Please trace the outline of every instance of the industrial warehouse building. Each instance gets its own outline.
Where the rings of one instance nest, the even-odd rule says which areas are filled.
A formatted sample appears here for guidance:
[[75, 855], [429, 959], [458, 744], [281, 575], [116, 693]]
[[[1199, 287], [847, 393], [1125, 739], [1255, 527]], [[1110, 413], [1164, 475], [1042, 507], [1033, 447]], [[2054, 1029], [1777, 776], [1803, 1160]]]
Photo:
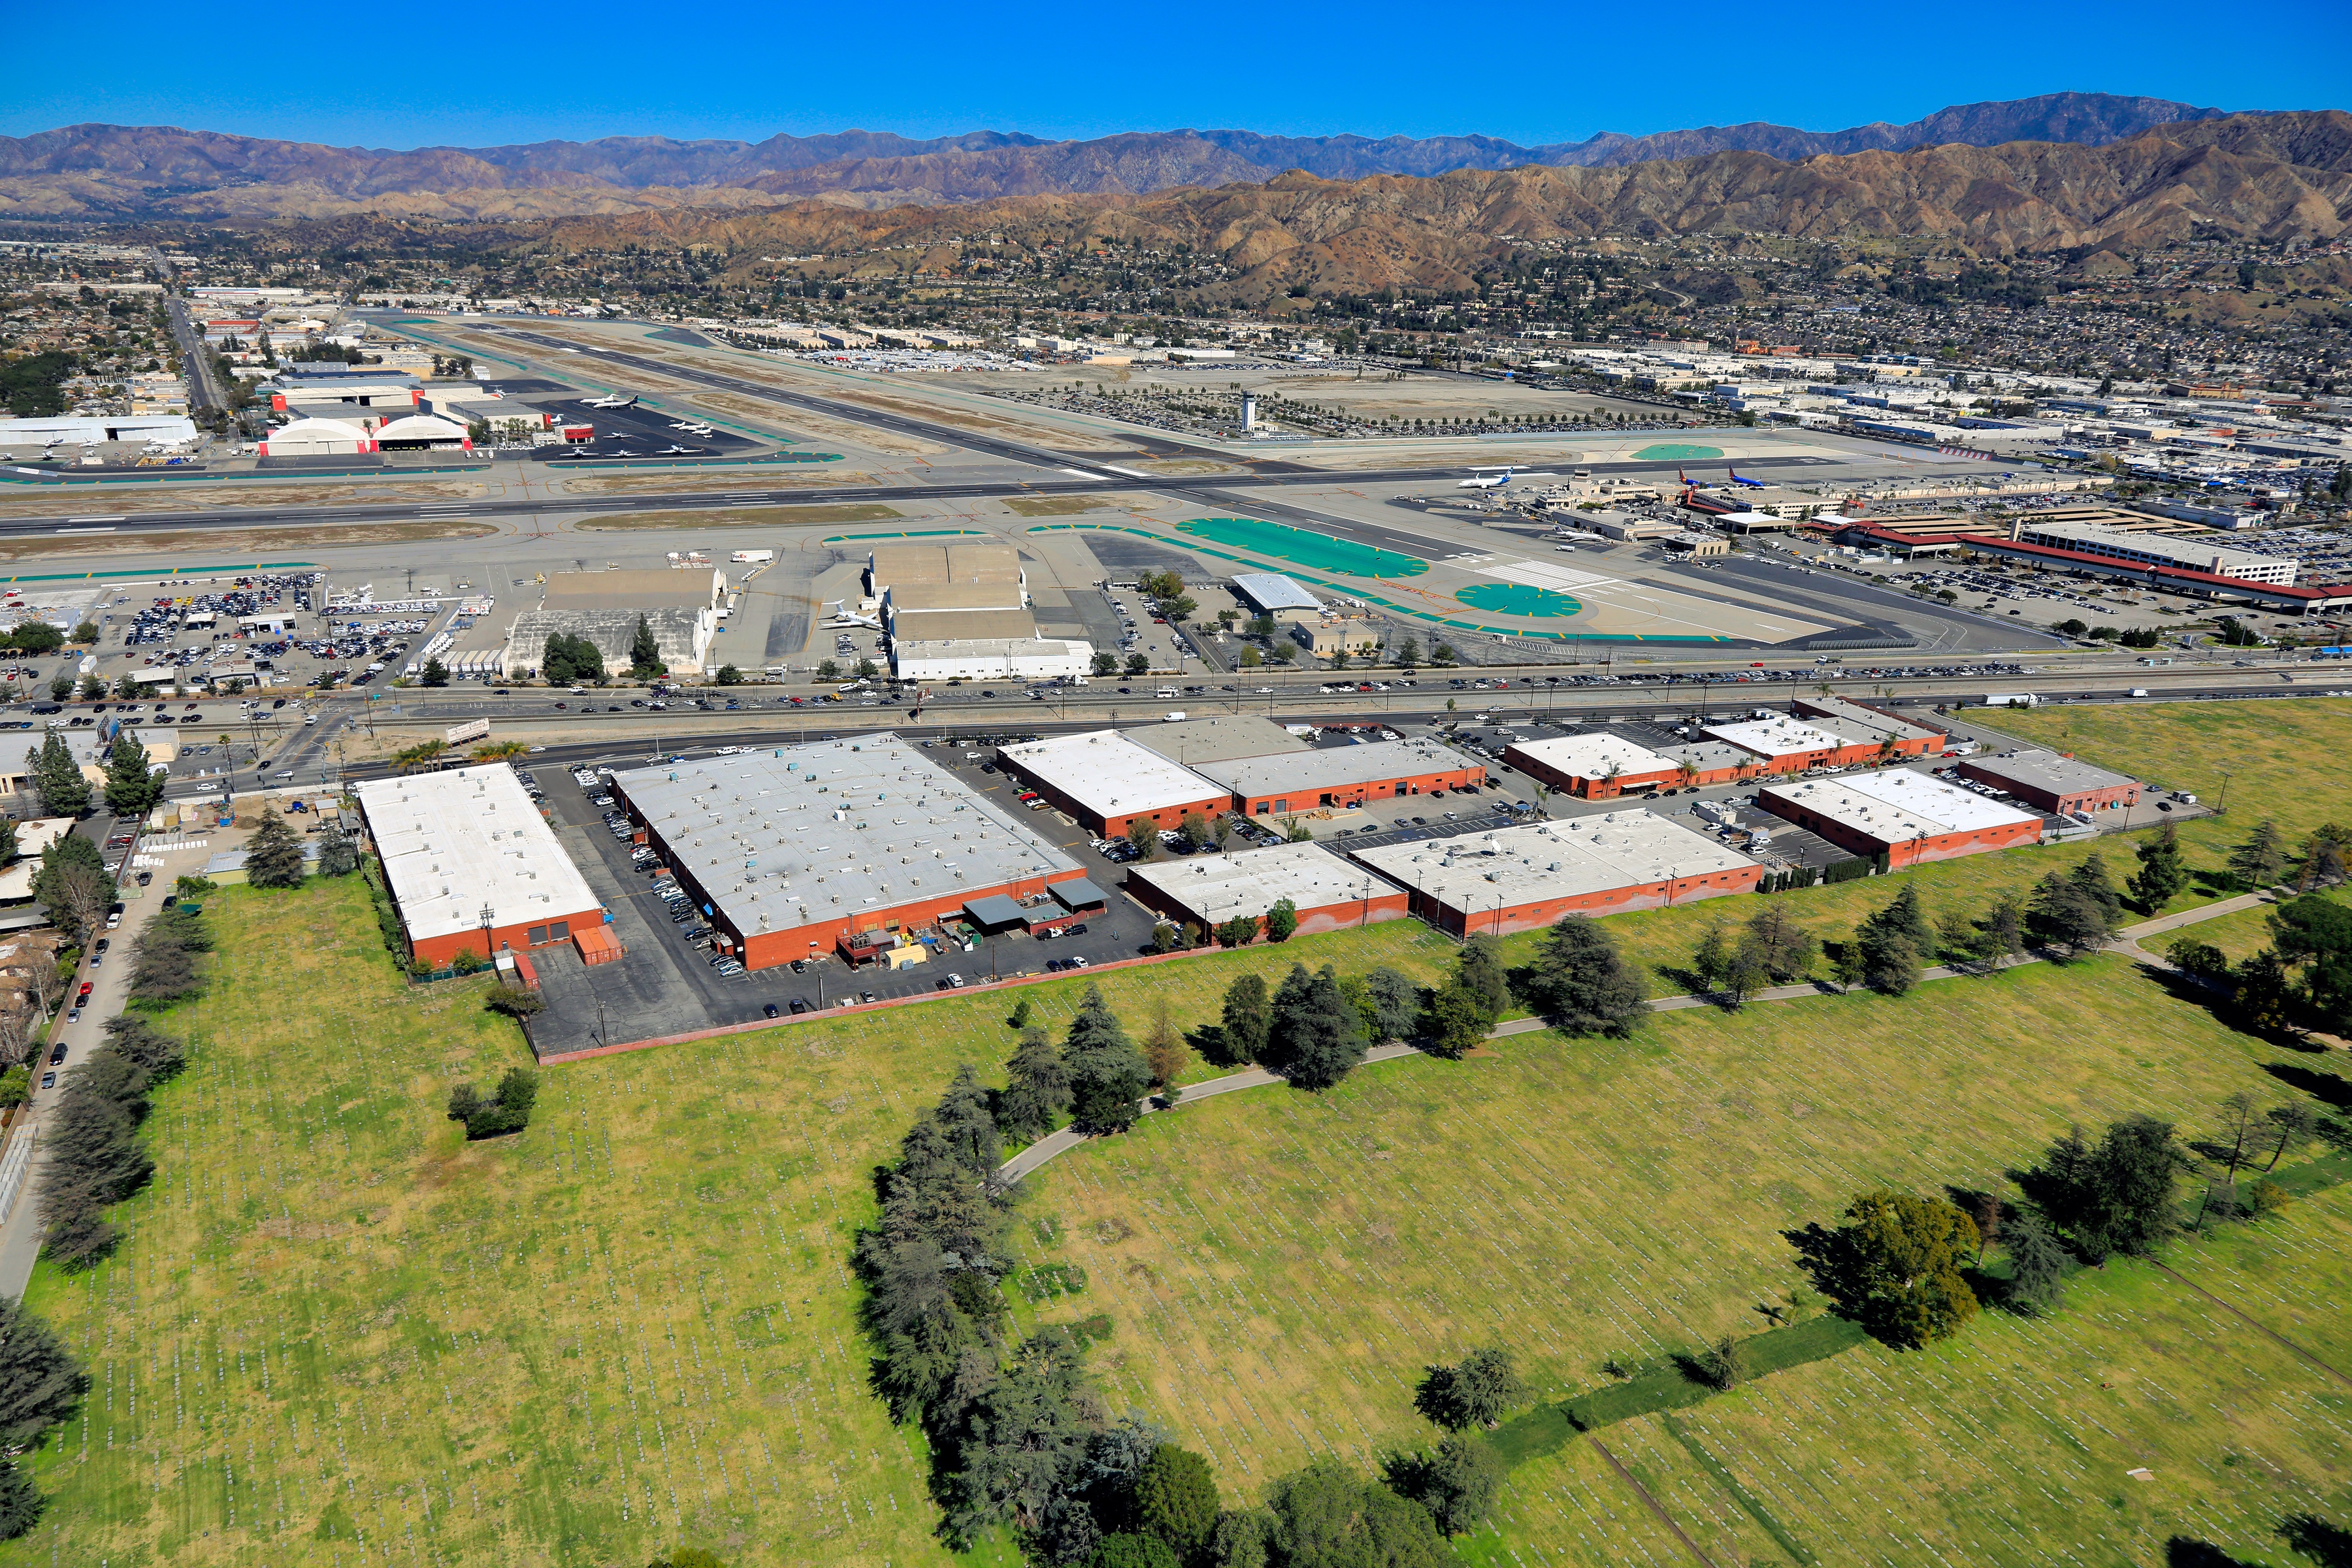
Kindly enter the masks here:
[[1192, 770], [1228, 790], [1231, 808], [1247, 816], [1281, 815], [1323, 807], [1360, 805], [1369, 800], [1436, 793], [1483, 784], [1486, 775], [1483, 763], [1429, 738], [1324, 747], [1193, 763]]
[[2144, 788], [2138, 780], [2094, 766], [2066, 755], [2044, 750], [2020, 750], [1990, 756], [1971, 757], [1958, 764], [1961, 775], [2002, 790], [2042, 812], [2058, 815], [2130, 807], [2139, 802]]
[[890, 950], [897, 936], [961, 918], [968, 905], [999, 896], [1020, 902], [1047, 896], [1049, 885], [1084, 882], [1083, 868], [895, 734], [884, 734], [636, 770], [614, 776], [615, 795], [662, 860], [748, 968], [761, 968], [835, 950], [854, 960]]
[[1244, 915], [1260, 921], [1280, 900], [1288, 900], [1297, 914], [1298, 935], [1402, 918], [1408, 911], [1405, 892], [1363, 867], [1354, 865], [1312, 842], [1279, 845], [1165, 862], [1141, 862], [1129, 867], [1125, 886], [1135, 900], [1178, 925], [1195, 925], [1204, 933]]
[[1797, 698], [1792, 705], [1798, 715], [1821, 721], [1817, 727], [1870, 744], [1874, 754], [1890, 744], [1894, 754], [1915, 757], [1943, 751], [1946, 732], [1908, 721], [1890, 711], [1834, 696], [1813, 696]]
[[1919, 772], [1896, 769], [1845, 777], [1770, 784], [1759, 791], [1758, 805], [1858, 857], [1885, 856], [1890, 868], [2040, 842], [2042, 819]]
[[1139, 744], [1118, 730], [1102, 730], [1001, 747], [996, 762], [1097, 836], [1122, 837], [1138, 820], [1161, 829], [1174, 829], [1192, 812], [1213, 817], [1228, 808], [1232, 797], [1224, 787]]
[[1351, 857], [1402, 887], [1412, 913], [1452, 935], [1502, 934], [1550, 925], [1565, 915], [1599, 916], [1754, 890], [1764, 868], [1699, 833], [1645, 811], [1627, 809], [1566, 821], [1548, 822], [1451, 839], [1359, 849]]
[[1222, 714], [1146, 726], [1129, 732], [1132, 740], [1168, 759], [1189, 767], [1206, 763], [1310, 751], [1316, 726], [1301, 724], [1296, 731], [1264, 715]]
[[1705, 726], [1701, 733], [1753, 754], [1759, 771], [1770, 773], [1795, 773], [1826, 766], [1851, 766], [1881, 755], [1885, 737], [1856, 729], [1849, 733], [1835, 727], [1835, 720], [1809, 724], [1789, 716]]
[[583, 931], [604, 925], [604, 909], [509, 766], [500, 763], [360, 783], [353, 789], [413, 957], [441, 966], [467, 950], [488, 960], [499, 952], [582, 941]]
[[868, 552], [865, 583], [887, 636], [893, 673], [898, 680], [1056, 679], [1087, 673], [1094, 648], [1086, 641], [1041, 637], [1017, 550], [999, 542], [973, 541], [949, 544], [879, 544]]
[[1665, 786], [1707, 785], [1738, 779], [1756, 772], [1759, 764], [1752, 752], [1720, 743], [1694, 743], [1662, 753], [1607, 731], [1513, 743], [1505, 750], [1504, 761], [1555, 790], [1591, 799], [1608, 799], [1629, 794], [1645, 794]]

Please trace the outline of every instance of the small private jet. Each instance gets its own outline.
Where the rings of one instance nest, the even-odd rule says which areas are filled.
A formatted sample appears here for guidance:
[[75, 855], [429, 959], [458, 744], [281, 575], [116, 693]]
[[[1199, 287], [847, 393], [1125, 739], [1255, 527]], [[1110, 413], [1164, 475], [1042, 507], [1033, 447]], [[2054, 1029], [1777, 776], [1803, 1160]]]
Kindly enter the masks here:
[[618, 394], [603, 397], [579, 400], [587, 407], [600, 409], [623, 409], [635, 406], [638, 400], [635, 396], [622, 397]]

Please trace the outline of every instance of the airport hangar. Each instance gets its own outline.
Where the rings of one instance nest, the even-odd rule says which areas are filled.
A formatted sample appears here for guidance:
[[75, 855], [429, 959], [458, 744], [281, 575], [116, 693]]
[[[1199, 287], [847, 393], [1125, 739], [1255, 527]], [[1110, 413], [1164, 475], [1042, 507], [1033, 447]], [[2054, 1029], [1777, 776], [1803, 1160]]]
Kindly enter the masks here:
[[1015, 548], [993, 542], [971, 541], [941, 544], [885, 544], [869, 551], [865, 576], [870, 602], [884, 625], [894, 677], [902, 681], [963, 679], [1039, 679], [1087, 675], [1095, 651], [1088, 641], [1041, 637], [1024, 569]]
[[615, 795], [656, 852], [748, 968], [765, 968], [829, 951], [853, 952], [862, 933], [918, 929], [964, 917], [969, 905], [1000, 897], [1017, 901], [1040, 899], [1055, 884], [1085, 882], [1086, 869], [895, 734], [888, 733], [635, 770], [614, 775]]
[[1205, 934], [1241, 916], [1255, 918], [1262, 934], [1265, 917], [1278, 900], [1289, 900], [1296, 913], [1298, 935], [1401, 919], [1407, 914], [1408, 894], [1368, 868], [1350, 865], [1322, 846], [1307, 841], [1161, 862], [1141, 862], [1129, 868], [1125, 888], [1139, 902], [1179, 925], [1194, 924]]
[[1595, 917], [1755, 890], [1765, 868], [1691, 829], [1644, 810], [1626, 810], [1496, 830], [1487, 834], [1354, 850], [1350, 857], [1405, 889], [1409, 912], [1454, 936], [1498, 935], [1549, 926], [1567, 915]]
[[1885, 857], [1888, 869], [2041, 842], [2043, 818], [1999, 803], [1932, 776], [1906, 769], [1890, 769], [1870, 773], [1769, 784], [1758, 791], [1759, 806], [1859, 857]]
[[524, 789], [514, 769], [503, 763], [361, 783], [353, 789], [413, 957], [440, 967], [468, 950], [489, 961], [498, 953], [572, 942], [592, 963], [592, 952], [610, 949], [605, 910]]

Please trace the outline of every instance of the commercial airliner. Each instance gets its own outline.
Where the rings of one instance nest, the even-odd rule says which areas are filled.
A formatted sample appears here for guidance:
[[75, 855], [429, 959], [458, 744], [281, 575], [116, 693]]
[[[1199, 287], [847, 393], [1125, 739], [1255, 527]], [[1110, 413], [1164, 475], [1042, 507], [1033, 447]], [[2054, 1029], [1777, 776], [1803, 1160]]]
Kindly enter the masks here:
[[1473, 469], [1474, 477], [1458, 482], [1456, 489], [1486, 490], [1506, 488], [1511, 482], [1514, 471], [1512, 468], [1507, 467], [1498, 470]]
[[1745, 488], [1769, 488], [1766, 482], [1742, 477], [1737, 474], [1736, 469], [1727, 468], [1730, 479], [1734, 485]]

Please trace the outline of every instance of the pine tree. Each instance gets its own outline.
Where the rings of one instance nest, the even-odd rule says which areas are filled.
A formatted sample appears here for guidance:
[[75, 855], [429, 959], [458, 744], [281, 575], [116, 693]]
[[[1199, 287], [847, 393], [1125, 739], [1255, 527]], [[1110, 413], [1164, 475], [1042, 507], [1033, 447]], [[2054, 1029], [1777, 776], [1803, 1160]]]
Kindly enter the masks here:
[[1261, 1060], [1268, 1068], [1285, 1076], [1293, 1086], [1318, 1092], [1338, 1084], [1362, 1060], [1368, 1045], [1362, 1015], [1339, 989], [1335, 971], [1328, 965], [1311, 977], [1302, 966], [1295, 965], [1274, 999], [1269, 1041]]
[[1097, 1131], [1124, 1131], [1137, 1119], [1137, 1101], [1150, 1083], [1150, 1066], [1109, 1008], [1097, 986], [1090, 985], [1064, 1041], [1063, 1057], [1070, 1080], [1074, 1118], [1080, 1124]]
[[108, 809], [120, 818], [142, 817], [162, 799], [164, 781], [152, 772], [150, 757], [132, 731], [127, 729], [119, 732], [108, 753], [104, 795]]
[[449, 685], [450, 676], [446, 666], [436, 658], [426, 659], [420, 672], [420, 684], [426, 688], [445, 688]]
[[1547, 935], [1524, 976], [1527, 997], [1531, 1005], [1566, 1034], [1623, 1037], [1646, 1012], [1646, 987], [1641, 973], [1620, 956], [1611, 936], [1595, 921], [1571, 914], [1559, 920]]
[[2254, 889], [2271, 887], [2282, 879], [2286, 863], [2284, 839], [2273, 821], [2266, 819], [2259, 823], [2248, 841], [2231, 851], [2228, 862], [2231, 871], [2246, 886]]
[[1001, 1162], [1001, 1133], [989, 1104], [990, 1097], [971, 1062], [960, 1063], [950, 1085], [933, 1113], [949, 1142], [952, 1157], [976, 1174], [986, 1178]]
[[997, 1121], [1004, 1136], [1022, 1142], [1033, 1142], [1051, 1131], [1070, 1107], [1072, 1097], [1069, 1076], [1061, 1056], [1043, 1028], [1032, 1026], [1023, 1029], [1021, 1042], [1008, 1066], [1008, 1086], [998, 1100]]
[[1222, 1020], [1223, 1051], [1228, 1061], [1238, 1064], [1258, 1060], [1265, 1048], [1272, 1016], [1265, 979], [1255, 973], [1237, 977], [1228, 988], [1223, 1003]]
[[13, 1460], [0, 1459], [0, 1540], [14, 1540], [28, 1532], [38, 1521], [45, 1508], [46, 1500], [26, 1469]]
[[62, 734], [49, 731], [38, 748], [28, 749], [27, 761], [32, 784], [40, 800], [43, 815], [53, 817], [79, 817], [89, 810], [93, 791], [74, 760]]
[[1155, 1448], [1137, 1478], [1134, 1497], [1135, 1521], [1143, 1532], [1164, 1542], [1183, 1563], [1199, 1562], [1208, 1549], [1221, 1511], [1221, 1500], [1213, 1474], [1202, 1456], [1172, 1444], [1163, 1444]]
[[322, 875], [340, 878], [357, 868], [359, 853], [356, 842], [338, 823], [330, 826], [320, 839], [320, 870]]
[[272, 812], [266, 814], [246, 846], [247, 882], [256, 888], [282, 889], [299, 887], [305, 869], [301, 844], [281, 816]]
[[47, 1428], [68, 1419], [91, 1384], [89, 1379], [65, 1340], [44, 1320], [16, 1300], [0, 1299], [0, 1447], [18, 1449], [31, 1446]]
[[2129, 881], [2130, 893], [2142, 910], [2152, 915], [2189, 885], [2189, 875], [2179, 849], [2176, 824], [2168, 817], [2157, 837], [2137, 847], [2139, 868]]
[[1465, 943], [1457, 961], [1456, 974], [1462, 984], [1480, 997], [1490, 1025], [1508, 1008], [1511, 999], [1500, 942], [1489, 935], [1471, 936]]
[[657, 643], [646, 616], [641, 615], [638, 618], [630, 650], [632, 673], [641, 677], [659, 673], [662, 668]]
[[2061, 1303], [2067, 1259], [2062, 1246], [2039, 1216], [2026, 1211], [2006, 1228], [2005, 1237], [2012, 1267], [2007, 1300], [2038, 1313], [2053, 1310]]

